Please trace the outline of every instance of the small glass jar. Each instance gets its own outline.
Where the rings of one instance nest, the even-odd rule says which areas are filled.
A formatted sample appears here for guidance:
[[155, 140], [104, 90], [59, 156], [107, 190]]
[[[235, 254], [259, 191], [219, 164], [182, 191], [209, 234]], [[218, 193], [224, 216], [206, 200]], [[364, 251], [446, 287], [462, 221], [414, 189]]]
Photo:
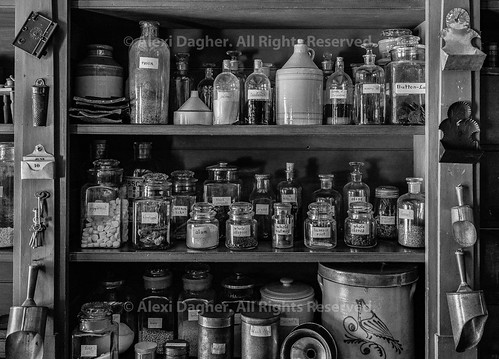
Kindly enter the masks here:
[[0, 247], [13, 247], [14, 227], [14, 144], [11, 142], [0, 143], [0, 223]]
[[134, 348], [135, 354], [135, 359], [155, 359], [156, 357], [157, 343], [155, 342], [138, 342], [140, 343], [135, 344]]
[[211, 204], [204, 202], [199, 202], [192, 205], [191, 217], [187, 222], [187, 227], [186, 244], [189, 249], [200, 249], [204, 250], [216, 248], [219, 244], [219, 223], [216, 218], [216, 212]]
[[166, 343], [164, 353], [165, 351], [165, 358], [163, 359], [188, 359], [189, 349], [189, 343], [185, 340], [178, 339], [176, 340], [171, 340]]
[[272, 218], [272, 247], [276, 249], [281, 249], [292, 248], [294, 245], [294, 217], [292, 213], [292, 205], [289, 203], [274, 203], [274, 214]]
[[172, 234], [175, 240], [184, 240], [186, 237], [186, 227], [189, 216], [189, 212], [196, 200], [196, 187], [197, 179], [192, 176], [194, 176], [194, 172], [187, 170], [179, 170], [171, 173], [173, 185], [172, 198], [173, 201], [172, 206]]
[[79, 323], [72, 334], [72, 359], [88, 358], [91, 359], [105, 357], [112, 359], [118, 359], [118, 324], [112, 321], [112, 312], [111, 308], [108, 304], [101, 302], [93, 302], [84, 304], [81, 308], [81, 311], [78, 316]]
[[198, 346], [198, 359], [232, 359], [233, 355], [233, 351], [234, 335], [233, 331], [234, 319], [234, 312], [230, 309], [227, 311], [210, 311], [199, 314], [198, 323], [199, 327]]
[[383, 240], [397, 240], [397, 226], [396, 222], [397, 206], [397, 200], [399, 196], [399, 191], [397, 187], [391, 186], [380, 186], [375, 189], [375, 200], [374, 209], [375, 227], [376, 238]]
[[422, 178], [406, 178], [408, 185], [408, 193], [400, 196], [397, 202], [398, 212], [398, 216], [397, 220], [398, 226], [398, 242], [402, 245], [407, 247], [420, 248], [425, 247], [425, 196], [421, 192]]
[[374, 222], [372, 210], [372, 204], [365, 202], [353, 202], [350, 206], [348, 217], [345, 221], [345, 231], [344, 240], [347, 245], [351, 247], [358, 248], [374, 247], [377, 243], [375, 237]]
[[337, 246], [337, 228], [335, 219], [333, 217], [333, 207], [330, 203], [324, 202], [313, 202], [308, 206], [309, 210], [307, 213], [308, 217], [304, 223], [304, 243], [307, 248], [314, 249], [331, 249]]
[[245, 202], [236, 202], [230, 205], [229, 218], [226, 224], [226, 247], [232, 250], [248, 250], [256, 248], [258, 244], [257, 235], [257, 221], [253, 218], [254, 214], [251, 203]]

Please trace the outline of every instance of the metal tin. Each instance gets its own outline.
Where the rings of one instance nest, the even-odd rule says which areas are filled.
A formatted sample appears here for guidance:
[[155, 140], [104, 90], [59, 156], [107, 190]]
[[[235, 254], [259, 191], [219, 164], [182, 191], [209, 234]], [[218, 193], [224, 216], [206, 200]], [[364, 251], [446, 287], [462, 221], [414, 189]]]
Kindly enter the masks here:
[[278, 327], [280, 314], [272, 311], [262, 311], [260, 312], [249, 312], [241, 314], [242, 326], [241, 336], [242, 346], [242, 359], [252, 359], [256, 358], [261, 359], [278, 359], [279, 343], [279, 338]]
[[234, 311], [230, 310], [226, 311], [213, 311], [201, 313], [199, 315], [198, 322], [199, 326], [198, 347], [198, 359], [232, 359], [233, 353], [233, 347], [234, 339], [233, 335]]
[[135, 359], [155, 359], [156, 355], [157, 343], [153, 342], [140, 342], [136, 344], [135, 344], [134, 348], [135, 352]]
[[180, 339], [175, 340], [171, 340], [165, 343], [164, 349], [165, 355], [165, 359], [187, 359], [189, 351], [189, 345], [188, 341]]

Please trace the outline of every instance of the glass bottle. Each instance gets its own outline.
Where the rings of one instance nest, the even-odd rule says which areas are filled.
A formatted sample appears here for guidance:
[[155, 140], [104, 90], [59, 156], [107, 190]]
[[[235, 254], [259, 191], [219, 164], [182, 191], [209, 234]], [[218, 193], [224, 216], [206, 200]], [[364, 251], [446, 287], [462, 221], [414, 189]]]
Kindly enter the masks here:
[[153, 342], [157, 343], [156, 354], [164, 354], [164, 344], [169, 340], [173, 340], [175, 333], [175, 309], [173, 292], [171, 288], [172, 284], [172, 273], [167, 268], [155, 267], [146, 270], [143, 276], [143, 281], [145, 293], [139, 304], [138, 311], [138, 338], [139, 342]]
[[365, 164], [362, 162], [349, 162], [349, 165], [353, 167], [353, 171], [351, 173], [351, 181], [344, 186], [343, 191], [344, 210], [348, 216], [350, 208], [351, 203], [358, 202], [369, 202], [370, 196], [370, 190], [369, 186], [362, 181], [362, 176], [361, 169]]
[[271, 96], [271, 107], [270, 111], [271, 111], [269, 124], [274, 125], [275, 123], [275, 114], [276, 98], [275, 77], [275, 69], [273, 64], [271, 63], [264, 63], [262, 67], [263, 72], [269, 79], [271, 87], [270, 93], [271, 92], [270, 98]]
[[294, 244], [294, 236], [295, 228], [294, 217], [291, 212], [292, 212], [292, 207], [290, 203], [274, 203], [274, 214], [272, 218], [272, 248], [279, 249], [293, 248]]
[[271, 86], [269, 78], [265, 74], [262, 69], [262, 60], [258, 59], [254, 59], [254, 72], [247, 77], [244, 88], [245, 90], [245, 117], [244, 122], [245, 124], [260, 125], [267, 125], [271, 123], [271, 107], [272, 103], [271, 92]]
[[213, 86], [213, 125], [223, 125], [232, 124], [238, 121], [240, 108], [239, 107], [241, 87], [239, 79], [231, 72], [230, 64], [230, 60], [223, 60], [223, 71], [215, 78]]
[[258, 229], [258, 240], [271, 240], [271, 229], [273, 206], [275, 199], [275, 195], [270, 186], [270, 174], [255, 174], [256, 181], [252, 192], [250, 195], [249, 200], [252, 204], [255, 215], [255, 218], [258, 224], [257, 231]]
[[118, 324], [112, 321], [112, 311], [108, 304], [101, 302], [84, 303], [78, 316], [79, 323], [72, 333], [72, 359], [86, 359], [103, 358], [118, 359]]
[[128, 174], [134, 177], [141, 177], [148, 173], [156, 172], [157, 167], [152, 157], [152, 142], [134, 142], [133, 145], [134, 152], [133, 161], [129, 168]]
[[[326, 86], [328, 79], [333, 73], [332, 53], [326, 51], [323, 55], [323, 59], [324, 59], [321, 63], [323, 75], [323, 90], [326, 91]], [[326, 95], [326, 93], [323, 94]]]
[[199, 98], [208, 106], [210, 110], [213, 110], [213, 87], [214, 83], [213, 70], [216, 65], [212, 63], [208, 63], [203, 65], [205, 68], [205, 78], [200, 81], [197, 88]]
[[254, 216], [253, 207], [251, 203], [245, 202], [236, 202], [230, 205], [229, 217], [226, 223], [226, 247], [232, 250], [248, 250], [256, 248], [258, 246], [257, 231], [257, 221], [253, 218]]
[[335, 125], [347, 125], [352, 123], [352, 118], [354, 98], [354, 88], [353, 83], [349, 75], [345, 73], [343, 59], [341, 56], [336, 58], [335, 72], [328, 77], [324, 97], [326, 121], [326, 124]]
[[177, 70], [175, 74], [172, 83], [174, 89], [173, 93], [174, 95], [172, 112], [177, 110], [190, 98], [190, 94], [194, 87], [193, 80], [188, 71], [189, 67], [189, 53], [176, 53], [175, 55], [176, 61], [177, 59], [176, 66]]
[[0, 223], [0, 247], [13, 247], [14, 227], [14, 144], [11, 142], [0, 143]]
[[216, 218], [216, 212], [211, 204], [204, 202], [199, 202], [192, 205], [192, 210], [190, 214], [191, 218], [187, 222], [186, 244], [188, 248], [197, 250], [202, 249], [212, 249], [218, 247], [219, 243], [219, 223]]
[[245, 86], [246, 77], [242, 69], [242, 65], [238, 58], [242, 55], [242, 52], [237, 50], [230, 50], [225, 53], [231, 57], [230, 62], [230, 68], [231, 72], [238, 78], [239, 82], [240, 91], [239, 104], [238, 123], [242, 122], [244, 114], [245, 96], [244, 88]]
[[390, 52], [393, 47], [397, 45], [397, 40], [400, 36], [407, 35], [412, 35], [412, 31], [409, 29], [401, 29], [403, 28], [397, 29], [387, 29], [383, 30], [381, 34], [383, 39], [379, 40], [378, 43], [380, 56], [381, 58], [377, 61], [378, 65], [382, 66], [388, 64], [391, 60], [390, 56]]
[[372, 211], [372, 204], [365, 202], [356, 202], [351, 204], [348, 216], [345, 220], [344, 238], [345, 244], [351, 247], [358, 248], [374, 247], [378, 243], [376, 242], [374, 221]]
[[383, 124], [385, 117], [385, 74], [383, 69], [375, 64], [375, 56], [372, 52], [377, 45], [372, 43], [363, 43], [362, 46], [366, 51], [366, 55], [363, 55], [365, 64], [356, 69], [355, 76], [355, 86], [354, 103], [355, 115], [354, 120], [355, 124], [367, 125], [368, 124]]
[[294, 237], [297, 238], [300, 231], [301, 226], [298, 225], [301, 221], [302, 192], [302, 187], [300, 183], [295, 179], [294, 163], [286, 163], [286, 180], [280, 182], [277, 187], [278, 202], [286, 203], [290, 203], [292, 206], [292, 213], [294, 217], [295, 229]]
[[172, 243], [172, 239], [170, 234], [172, 198], [170, 197], [171, 183], [167, 181], [168, 175], [161, 173], [152, 173], [144, 175], [145, 184], [143, 197], [134, 203], [133, 237], [133, 242], [135, 249], [159, 250], [171, 247]]
[[189, 212], [197, 199], [196, 192], [196, 187], [197, 179], [192, 176], [194, 176], [194, 172], [187, 170], [179, 170], [171, 173], [173, 185], [172, 198], [172, 234], [174, 239], [183, 240], [186, 238], [186, 225], [189, 218]]
[[424, 62], [418, 59], [420, 49], [418, 47], [420, 37], [409, 35], [402, 36], [397, 39], [397, 44], [390, 52], [392, 61], [386, 67], [387, 106], [386, 115], [387, 122], [391, 124], [408, 125], [424, 125], [425, 119], [425, 87], [426, 89]]
[[399, 196], [399, 191], [397, 187], [391, 186], [380, 186], [375, 189], [374, 215], [376, 228], [376, 235], [377, 239], [390, 240], [397, 240], [397, 225], [396, 221], [397, 209], [397, 200]]
[[406, 178], [408, 185], [408, 192], [398, 198], [397, 203], [398, 212], [397, 216], [398, 230], [398, 242], [404, 246], [417, 248], [421, 248], [425, 246], [425, 196], [421, 192], [422, 178]]
[[342, 211], [342, 197], [340, 193], [334, 189], [334, 174], [319, 174], [320, 184], [321, 188], [313, 192], [312, 197], [312, 202], [326, 202], [332, 205], [332, 214], [336, 221], [339, 223]]
[[337, 246], [337, 227], [336, 222], [333, 216], [333, 207], [330, 203], [324, 202], [314, 202], [308, 205], [309, 210], [307, 213], [308, 217], [305, 221], [304, 226], [304, 243], [307, 248], [314, 249], [331, 249]]
[[82, 215], [81, 240], [81, 244], [82, 248], [119, 248], [128, 238], [128, 202], [125, 197], [125, 188], [122, 184], [122, 179], [123, 169], [118, 167], [120, 162], [113, 159], [102, 159], [94, 162], [94, 169], [90, 169], [89, 172], [93, 183], [89, 183], [83, 186], [82, 190], [81, 211]]
[[140, 24], [142, 33], [140, 37], [132, 42], [129, 51], [129, 91], [131, 110], [131, 124], [168, 124], [168, 109], [170, 77], [170, 51], [166, 42], [158, 37], [158, 31], [159, 23], [155, 21], [141, 21]]

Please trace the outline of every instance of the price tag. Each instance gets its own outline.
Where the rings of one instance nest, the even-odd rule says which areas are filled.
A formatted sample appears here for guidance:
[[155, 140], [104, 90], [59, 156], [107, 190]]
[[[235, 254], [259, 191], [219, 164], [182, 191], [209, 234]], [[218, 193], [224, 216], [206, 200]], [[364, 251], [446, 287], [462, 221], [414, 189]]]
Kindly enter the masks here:
[[363, 93], [366, 94], [380, 94], [381, 92], [381, 88], [380, 84], [363, 84], [362, 87]]
[[159, 222], [159, 214], [156, 212], [142, 212], [141, 215], [141, 223], [144, 224], [158, 224]]
[[256, 204], [255, 209], [255, 214], [258, 215], [268, 215], [269, 213], [269, 205], [267, 204]]
[[251, 325], [250, 328], [250, 335], [256, 337], [270, 337], [271, 335], [271, 326], [259, 326]]
[[424, 83], [395, 83], [394, 86], [394, 90], [395, 94], [422, 94], [424, 95], [426, 91], [426, 84]]
[[259, 90], [251, 89], [249, 90], [248, 91], [248, 100], [265, 100], [263, 101], [269, 100], [270, 96], [269, 95], [269, 91], [267, 90]]
[[81, 345], [80, 355], [82, 358], [87, 357], [93, 358], [97, 357], [97, 345]]
[[379, 221], [381, 225], [395, 225], [396, 219], [396, 217], [394, 216], [386, 216], [380, 215], [380, 217]]
[[291, 233], [291, 225], [289, 224], [275, 224], [274, 228], [276, 236], [277, 235], [290, 235]]
[[87, 214], [90, 216], [109, 216], [109, 203], [97, 202], [89, 202], [87, 205]]
[[402, 219], [413, 220], [414, 218], [414, 211], [410, 209], [399, 209], [398, 214], [399, 218]]
[[148, 328], [151, 329], [160, 329], [162, 328], [163, 320], [162, 318], [148, 318]]
[[226, 352], [226, 344], [224, 343], [212, 343], [211, 352], [211, 353], [216, 355], [225, 354]]
[[158, 58], [146, 57], [139, 57], [139, 68], [144, 69], [158, 69], [159, 67], [159, 60]]
[[192, 310], [188, 310], [188, 321], [198, 321], [199, 313], [199, 311], [198, 310], [194, 310], [190, 309]]
[[281, 317], [280, 320], [280, 326], [296, 327], [297, 326], [301, 323], [299, 323], [299, 318], [289, 318]]
[[347, 99], [347, 90], [341, 89], [331, 89], [330, 92], [330, 99], [343, 99], [343, 100]]
[[230, 206], [230, 205], [232, 202], [231, 197], [212, 197], [212, 202], [213, 206]]
[[188, 215], [188, 207], [186, 206], [173, 206], [172, 212], [172, 216], [175, 217], [187, 217]]

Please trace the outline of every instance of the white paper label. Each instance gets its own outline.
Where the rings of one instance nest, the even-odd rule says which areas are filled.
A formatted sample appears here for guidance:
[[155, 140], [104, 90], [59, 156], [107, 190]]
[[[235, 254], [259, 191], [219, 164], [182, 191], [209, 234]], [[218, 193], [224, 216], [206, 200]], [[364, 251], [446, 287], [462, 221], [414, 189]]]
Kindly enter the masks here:
[[210, 227], [208, 226], [200, 226], [198, 227], [193, 227], [192, 230], [192, 236], [195, 241], [201, 241], [207, 239], [209, 239], [210, 235]]
[[161, 329], [162, 327], [162, 323], [163, 319], [161, 318], [148, 318], [148, 328], [151, 329]]
[[395, 83], [394, 86], [394, 93], [397, 94], [425, 94], [426, 84], [424, 83]]
[[158, 58], [146, 57], [140, 57], [139, 60], [139, 68], [146, 69], [158, 69], [159, 67], [159, 62]]
[[232, 235], [235, 237], [249, 237], [251, 234], [251, 229], [250, 225], [232, 225]]
[[398, 214], [399, 219], [403, 219], [412, 220], [414, 219], [414, 211], [410, 209], [399, 209]]
[[231, 202], [232, 204], [231, 197], [212, 197], [212, 204], [215, 206], [230, 206]]
[[97, 202], [89, 202], [87, 205], [87, 214], [90, 216], [109, 216], [109, 203]]
[[112, 321], [118, 323], [120, 323], [120, 314], [113, 314], [112, 317]]
[[144, 224], [158, 224], [159, 222], [159, 216], [157, 212], [142, 212], [141, 215], [141, 223]]
[[281, 202], [284, 203], [295, 203], [297, 202], [296, 198], [296, 194], [282, 194], [281, 197]]
[[271, 326], [259, 326], [251, 325], [250, 328], [250, 335], [256, 337], [270, 337], [271, 335]]
[[199, 313], [199, 311], [194, 309], [190, 309], [192, 310], [188, 310], [188, 321], [198, 321]]
[[348, 199], [348, 205], [350, 206], [351, 203], [363, 202], [367, 202], [365, 197], [363, 196], [358, 197], [356, 196], [350, 196]]
[[173, 206], [172, 212], [172, 216], [177, 217], [187, 217], [188, 215], [188, 207], [186, 206]]
[[242, 324], [241, 315], [240, 313], [235, 313], [234, 318], [234, 323], [235, 325], [239, 325]]
[[315, 238], [331, 238], [331, 228], [329, 227], [312, 227], [312, 237]]
[[380, 215], [379, 221], [381, 225], [395, 225], [396, 221], [396, 217], [394, 216], [386, 216]]
[[97, 345], [81, 345], [80, 356], [83, 357], [90, 357], [92, 358], [97, 357]]
[[269, 91], [267, 90], [259, 90], [251, 89], [249, 90], [248, 91], [248, 100], [265, 100], [263, 101], [269, 100], [270, 96], [269, 95]]
[[280, 320], [280, 326], [296, 327], [297, 326], [301, 323], [299, 323], [299, 318], [289, 318], [281, 317]]
[[269, 205], [265, 204], [256, 204], [255, 209], [255, 214], [258, 215], [268, 215], [269, 213]]
[[381, 92], [381, 88], [380, 84], [363, 84], [362, 87], [363, 93], [366, 94], [380, 94]]
[[341, 89], [330, 89], [330, 93], [329, 95], [330, 99], [347, 99], [347, 90]]
[[275, 224], [274, 228], [276, 236], [277, 235], [290, 235], [291, 233], [291, 225], [289, 224]]
[[235, 92], [229, 91], [218, 91], [217, 94], [217, 100], [222, 101], [231, 101], [235, 100]]
[[0, 186], [0, 198], [3, 198], [3, 186]]
[[226, 344], [224, 343], [212, 343], [211, 349], [211, 353], [216, 355], [225, 354], [226, 352]]
[[350, 230], [351, 234], [356, 235], [369, 235], [370, 233], [370, 228], [369, 224], [365, 223], [351, 223], [350, 226]]

